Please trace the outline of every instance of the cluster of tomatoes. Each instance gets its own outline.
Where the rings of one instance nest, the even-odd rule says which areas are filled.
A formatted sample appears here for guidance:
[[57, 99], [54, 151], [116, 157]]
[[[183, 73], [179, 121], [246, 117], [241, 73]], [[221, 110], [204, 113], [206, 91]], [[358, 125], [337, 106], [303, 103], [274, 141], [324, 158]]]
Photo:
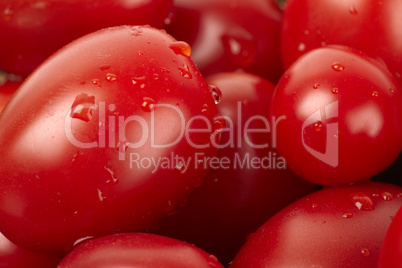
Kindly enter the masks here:
[[0, 68], [2, 72], [0, 83], [0, 267], [352, 267], [401, 267], [402, 241], [402, 59], [402, 0], [367, 1], [265, 0], [60, 0], [5, 0], [0, 2]]

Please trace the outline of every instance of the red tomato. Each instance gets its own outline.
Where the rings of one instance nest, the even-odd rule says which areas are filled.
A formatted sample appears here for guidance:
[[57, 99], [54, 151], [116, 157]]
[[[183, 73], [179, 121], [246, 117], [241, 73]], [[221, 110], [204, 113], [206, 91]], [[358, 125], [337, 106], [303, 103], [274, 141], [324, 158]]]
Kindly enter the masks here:
[[208, 82], [218, 87], [222, 91], [223, 99], [218, 105], [219, 113], [227, 119], [226, 127], [221, 132], [220, 147], [216, 156], [211, 159], [199, 158], [199, 164], [209, 167], [210, 171], [204, 180], [204, 184], [193, 192], [185, 206], [180, 208], [161, 221], [158, 232], [193, 243], [218, 257], [222, 263], [229, 263], [246, 240], [247, 235], [254, 231], [270, 217], [284, 207], [299, 198], [315, 190], [315, 186], [303, 180], [287, 169], [285, 161], [271, 146], [271, 140], [269, 112], [269, 105], [274, 89], [274, 85], [261, 77], [245, 73], [221, 73], [207, 78]]
[[241, 69], [267, 78], [276, 83], [282, 73], [279, 41], [281, 17], [282, 13], [274, 0], [174, 0], [175, 12], [171, 25], [166, 29], [177, 39], [187, 41], [193, 48], [193, 58], [202, 73], [207, 76], [215, 73], [233, 71]]
[[70, 248], [78, 239], [115, 233], [144, 230], [184, 199], [206, 174], [207, 170], [194, 167], [194, 153], [202, 154], [211, 158], [216, 152], [210, 137], [222, 128], [217, 113], [216, 101], [221, 97], [217, 91], [208, 85], [189, 56], [190, 48], [186, 43], [178, 42], [164, 32], [150, 27], [123, 26], [101, 30], [77, 40], [61, 50], [42, 65], [29, 77], [14, 95], [0, 116], [0, 163], [0, 229], [12, 241], [27, 248], [59, 252]]
[[402, 188], [391, 184], [368, 182], [345, 186], [325, 189], [309, 195], [297, 201], [286, 208], [267, 221], [256, 233], [252, 235], [233, 261], [231, 268], [264, 267], [376, 267], [382, 243], [388, 228], [393, 218], [402, 204]]
[[357, 48], [373, 56], [379, 56], [385, 61], [394, 75], [402, 82], [402, 48], [401, 43], [402, 39], [402, 24], [400, 19], [402, 12], [402, 2], [398, 0], [379, 1], [377, 0], [355, 1], [327, 1], [305, 0], [287, 0], [283, 18], [281, 41], [281, 51], [283, 64], [286, 68], [300, 56], [312, 49], [332, 44], [344, 45]]
[[333, 185], [347, 183], [369, 178], [387, 168], [398, 156], [402, 148], [402, 93], [397, 83], [382, 63], [369, 58], [358, 51], [343, 46], [335, 46], [317, 49], [303, 56], [286, 71], [276, 88], [273, 98], [271, 108], [272, 115], [276, 122], [276, 140], [278, 152], [284, 156], [289, 166], [295, 173], [312, 182], [324, 185]]
[[401, 267], [402, 261], [401, 263], [402, 249], [402, 207], [398, 212], [393, 219], [391, 224], [386, 234], [379, 257], [378, 268], [394, 268]]
[[56, 267], [60, 260], [55, 256], [50, 255], [27, 250], [16, 245], [10, 241], [3, 235], [0, 232], [0, 268], [8, 268], [10, 267], [14, 268], [35, 267], [48, 268], [52, 268]]
[[133, 234], [125, 234], [113, 235], [87, 241], [79, 245], [68, 254], [59, 264], [58, 268], [66, 268], [70, 267], [79, 268], [91, 268], [95, 267], [100, 268], [121, 267], [166, 268], [174, 267], [177, 268], [213, 268], [224, 267], [218, 262], [217, 258], [196, 247], [185, 242], [170, 238], [152, 234], [138, 233]]
[[21, 84], [21, 82], [11, 81], [6, 81], [4, 84], [0, 85], [0, 113], [11, 97], [13, 93], [14, 93]]
[[171, 9], [173, 0], [96, 0], [85, 1], [79, 0], [60, 0], [56, 1], [46, 0], [2, 0], [0, 4], [0, 26], [2, 39], [0, 53], [0, 68], [9, 72], [25, 76], [30, 73], [49, 56], [63, 46], [77, 38], [103, 28], [121, 25], [139, 25], [148, 24], [155, 27], [162, 27]]

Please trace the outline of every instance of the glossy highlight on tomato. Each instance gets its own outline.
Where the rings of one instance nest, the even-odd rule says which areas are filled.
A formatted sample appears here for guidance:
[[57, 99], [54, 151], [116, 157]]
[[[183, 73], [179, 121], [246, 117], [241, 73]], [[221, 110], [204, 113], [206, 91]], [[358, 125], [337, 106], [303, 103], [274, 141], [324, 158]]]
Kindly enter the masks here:
[[0, 162], [0, 227], [5, 236], [17, 244], [32, 249], [62, 253], [81, 239], [122, 232], [142, 231], [149, 228], [172, 208], [181, 203], [202, 180], [208, 170], [194, 168], [194, 153], [212, 157], [217, 149], [211, 145], [211, 137], [218, 130], [214, 123], [218, 113], [213, 93], [187, 53], [173, 48], [183, 46], [165, 32], [151, 27], [135, 26], [121, 26], [98, 31], [75, 41], [58, 52], [33, 73], [16, 92], [1, 114], [0, 121]]
[[395, 185], [375, 182], [364, 182], [338, 187], [329, 187], [302, 198], [281, 211], [271, 218], [255, 233], [251, 235], [249, 239], [234, 259], [231, 268], [266, 267], [376, 267], [384, 238], [393, 218], [402, 205], [402, 188]]
[[277, 121], [277, 150], [285, 158], [290, 169], [303, 178], [317, 184], [324, 185], [335, 185], [348, 183], [370, 178], [384, 170], [393, 163], [400, 153], [402, 146], [402, 92], [396, 81], [383, 63], [367, 56], [360, 51], [342, 46], [329, 46], [311, 51], [300, 58], [285, 72], [275, 90], [271, 107], [271, 114]]

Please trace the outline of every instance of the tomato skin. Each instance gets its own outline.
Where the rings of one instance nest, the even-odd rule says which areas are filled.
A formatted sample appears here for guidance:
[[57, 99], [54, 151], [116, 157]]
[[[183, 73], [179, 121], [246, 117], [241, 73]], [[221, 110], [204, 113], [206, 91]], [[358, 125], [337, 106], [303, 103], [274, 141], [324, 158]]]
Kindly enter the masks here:
[[378, 268], [396, 268], [401, 266], [402, 242], [402, 209], [400, 209], [393, 219], [391, 224], [386, 234], [381, 250], [378, 263]]
[[4, 235], [0, 234], [0, 268], [19, 267], [32, 267], [53, 268], [57, 266], [60, 261], [58, 257], [51, 255], [43, 253], [35, 252], [22, 248], [16, 245], [7, 239]]
[[78, 267], [76, 268], [95, 267], [103, 268], [114, 267], [147, 267], [151, 268], [156, 267], [175, 267], [179, 268], [192, 267], [196, 268], [223, 267], [215, 257], [196, 247], [185, 242], [153, 234], [139, 233], [133, 233], [129, 234], [121, 234], [108, 236], [86, 241], [79, 245], [68, 254], [61, 262], [57, 268]]
[[402, 144], [402, 93], [397, 83], [381, 62], [371, 59], [360, 52], [351, 48], [339, 46], [333, 46], [314, 50], [300, 58], [285, 72], [277, 86], [272, 100], [271, 113], [278, 120], [277, 129], [277, 148], [279, 153], [285, 157], [290, 168], [301, 177], [314, 183], [322, 185], [334, 185], [348, 183], [369, 178], [377, 174], [391, 165], [401, 152]]
[[272, 217], [255, 233], [251, 237], [239, 252], [230, 267], [364, 267], [376, 267], [382, 244], [389, 225], [402, 204], [400, 187], [390, 184], [371, 182], [363, 182], [339, 187], [330, 187], [311, 194], [295, 202]]
[[4, 84], [0, 85], [0, 113], [11, 97], [12, 95], [18, 88], [21, 84], [21, 82], [17, 81], [6, 81]]
[[[195, 152], [211, 157], [217, 151], [211, 144], [211, 135], [217, 131], [214, 122], [218, 114], [216, 104], [208, 85], [187, 53], [182, 55], [172, 48], [178, 47], [176, 40], [162, 31], [150, 27], [122, 26], [96, 32], [75, 41], [61, 50], [34, 72], [16, 92], [0, 116], [0, 146], [2, 150], [0, 172], [0, 229], [12, 241], [27, 248], [62, 253], [72, 247], [76, 240], [88, 237], [124, 232], [141, 231], [149, 227], [188, 196], [206, 174], [207, 170], [195, 168], [192, 162]], [[192, 121], [191, 130], [204, 130], [189, 132], [188, 139], [182, 132], [191, 119], [198, 116], [207, 121]], [[169, 165], [163, 167], [149, 164], [160, 159]], [[197, 145], [207, 145], [201, 148], [192, 147], [190, 140]]]
[[290, 0], [286, 2], [286, 7], [283, 16], [283, 22], [281, 32], [281, 50], [283, 66], [287, 68], [299, 57], [304, 54], [313, 49], [328, 45], [338, 44], [353, 47], [363, 51], [373, 57], [380, 57], [386, 62], [391, 71], [397, 78], [399, 82], [402, 82], [402, 67], [401, 30], [400, 15], [402, 12], [402, 5], [399, 0], [379, 1], [375, 0], [361, 1], [322, 1], [318, 2], [313, 0]]
[[174, 5], [174, 16], [171, 24], [165, 29], [177, 39], [190, 43], [193, 49], [193, 58], [203, 75], [207, 76], [217, 73], [241, 70], [256, 74], [276, 83], [282, 73], [279, 40], [282, 12], [278, 7], [274, 0], [175, 0]]
[[160, 28], [164, 27], [164, 21], [171, 10], [173, 1], [169, 0], [132, 1], [116, 0], [97, 0], [93, 1], [67, 0], [52, 1], [26, 0], [21, 1], [11, 0], [6, 0], [0, 2], [0, 27], [2, 31], [2, 41], [0, 53], [0, 68], [14, 74], [25, 76], [29, 74], [47, 58], [63, 46], [80, 37], [103, 28], [122, 25], [149, 25]]
[[[266, 127], [260, 118], [251, 120], [256, 117], [262, 117], [269, 121], [268, 109], [275, 86], [267, 80], [255, 75], [247, 73], [219, 73], [206, 78], [209, 83], [218, 87], [222, 92], [222, 101], [217, 105], [221, 116], [227, 117], [226, 129], [221, 132], [221, 140], [219, 144], [224, 145], [232, 139], [233, 144], [219, 148], [216, 157], [221, 163], [217, 165], [213, 165], [206, 177], [203, 184], [193, 192], [184, 206], [171, 213], [159, 223], [157, 232], [166, 235], [193, 243], [198, 246], [217, 256], [223, 264], [229, 263], [246, 240], [247, 236], [254, 231], [270, 217], [287, 205], [299, 198], [315, 190], [315, 185], [304, 181], [288, 169], [271, 145], [271, 133], [248, 132], [244, 134], [246, 124], [248, 130], [265, 131]], [[271, 165], [251, 165], [252, 159], [270, 158]], [[269, 146], [264, 148], [257, 147], [265, 144]], [[245, 163], [242, 167], [240, 162]]]

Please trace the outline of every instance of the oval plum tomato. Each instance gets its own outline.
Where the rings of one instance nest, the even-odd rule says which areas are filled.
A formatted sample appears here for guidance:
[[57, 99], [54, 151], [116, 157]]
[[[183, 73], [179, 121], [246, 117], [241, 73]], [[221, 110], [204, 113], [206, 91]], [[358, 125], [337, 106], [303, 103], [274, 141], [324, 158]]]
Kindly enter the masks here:
[[283, 66], [286, 68], [300, 56], [305, 53], [315, 48], [333, 44], [344, 45], [357, 48], [374, 57], [381, 57], [387, 64], [393, 74], [402, 82], [402, 48], [401, 44], [402, 28], [400, 17], [402, 13], [402, 3], [398, 0], [379, 1], [375, 0], [357, 1], [327, 1], [305, 0], [287, 0], [283, 18], [281, 33], [281, 50]]
[[103, 28], [122, 25], [149, 25], [160, 28], [164, 27], [164, 22], [171, 10], [173, 0], [133, 0], [129, 1], [123, 0], [93, 0], [89, 1], [75, 0], [2, 0], [0, 4], [0, 25], [2, 38], [0, 54], [0, 69], [13, 73], [26, 76], [53, 53], [63, 46], [77, 38]]
[[289, 166], [295, 173], [309, 181], [323, 185], [333, 185], [347, 183], [369, 178], [387, 168], [398, 157], [402, 147], [402, 93], [396, 81], [381, 62], [370, 58], [351, 48], [340, 46], [329, 46], [314, 50], [306, 54], [293, 64], [284, 74], [277, 86], [272, 101], [271, 112], [276, 122], [276, 139], [278, 152], [285, 158]]
[[366, 182], [350, 185], [323, 189], [300, 199], [278, 213], [266, 222], [257, 232], [253, 234], [234, 259], [231, 268], [262, 267], [376, 267], [381, 248], [386, 232], [402, 203], [401, 193], [402, 189], [396, 185], [372, 182]]
[[198, 164], [208, 166], [210, 170], [205, 179], [203, 184], [191, 194], [185, 207], [179, 208], [160, 222], [159, 231], [163, 234], [193, 243], [218, 257], [223, 264], [229, 263], [246, 240], [247, 235], [253, 232], [269, 218], [284, 207], [299, 198], [315, 190], [315, 186], [301, 179], [288, 169], [284, 160], [271, 146], [270, 122], [268, 109], [275, 86], [268, 81], [256, 75], [245, 73], [220, 73], [207, 78], [208, 82], [218, 87], [221, 91], [223, 96], [222, 100], [218, 105], [218, 109], [221, 115], [226, 118], [226, 126], [221, 132], [221, 138], [216, 157], [210, 159], [200, 158]]
[[15, 81], [6, 81], [4, 84], [0, 85], [0, 114], [1, 112], [13, 94], [18, 88], [21, 84], [21, 82]]
[[153, 224], [168, 211], [186, 198], [193, 188], [198, 185], [208, 171], [194, 167], [194, 154], [202, 154], [211, 158], [217, 151], [211, 140], [221, 128], [216, 103], [220, 97], [219, 93], [208, 85], [189, 56], [190, 48], [183, 42], [178, 42], [163, 31], [148, 27], [122, 26], [98, 31], [75, 41], [62, 49], [37, 69], [16, 92], [0, 116], [0, 162], [0, 229], [12, 241], [27, 248], [59, 252], [70, 248], [78, 239], [121, 232], [131, 232], [143, 230]]
[[216, 73], [234, 71], [239, 69], [262, 76], [276, 83], [282, 73], [279, 42], [281, 16], [282, 12], [278, 7], [274, 0], [174, 0], [174, 16], [170, 25], [165, 29], [177, 39], [186, 41], [191, 44], [193, 51], [192, 57], [202, 73], [206, 76]]
[[393, 219], [391, 224], [386, 234], [379, 257], [378, 268], [396, 268], [401, 267], [402, 261], [401, 263], [402, 249], [402, 209], [400, 209]]
[[190, 267], [197, 268], [216, 268], [223, 267], [218, 261], [216, 257], [196, 247], [185, 242], [170, 238], [153, 234], [137, 233], [125, 234], [112, 235], [86, 241], [79, 245], [68, 254], [59, 264], [58, 268], [66, 268], [70, 267], [81, 268], [91, 268], [95, 267], [100, 268], [123, 267], [164, 268], [174, 267], [177, 268], [186, 268]]

